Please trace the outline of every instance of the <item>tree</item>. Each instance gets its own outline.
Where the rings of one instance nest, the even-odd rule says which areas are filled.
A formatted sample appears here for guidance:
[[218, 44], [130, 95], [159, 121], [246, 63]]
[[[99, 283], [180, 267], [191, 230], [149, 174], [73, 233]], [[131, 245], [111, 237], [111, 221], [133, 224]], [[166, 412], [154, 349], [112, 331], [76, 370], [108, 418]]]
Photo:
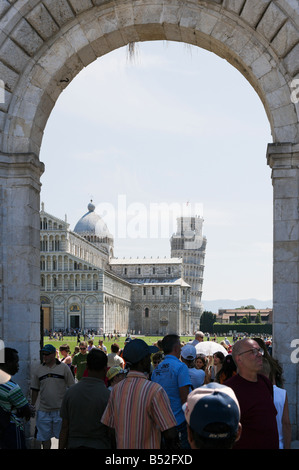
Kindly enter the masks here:
[[260, 312], [258, 312], [255, 318], [255, 323], [258, 324], [262, 323], [261, 318], [261, 316]]
[[204, 332], [208, 332], [212, 333], [213, 331], [213, 325], [216, 320], [216, 315], [209, 311], [204, 311], [200, 319], [200, 330]]
[[248, 322], [248, 318], [249, 317], [245, 316], [240, 320], [240, 324], [241, 323], [247, 324]]

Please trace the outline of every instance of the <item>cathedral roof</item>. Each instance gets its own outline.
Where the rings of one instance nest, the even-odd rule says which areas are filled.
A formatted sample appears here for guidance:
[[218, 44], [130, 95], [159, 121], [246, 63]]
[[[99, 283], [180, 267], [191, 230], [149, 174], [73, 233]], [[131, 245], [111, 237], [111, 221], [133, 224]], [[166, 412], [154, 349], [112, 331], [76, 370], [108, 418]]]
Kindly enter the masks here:
[[103, 220], [95, 211], [95, 206], [91, 201], [88, 205], [88, 212], [82, 216], [75, 226], [74, 231], [76, 233], [83, 236], [90, 235], [94, 235], [100, 238], [106, 237], [113, 238], [109, 231], [106, 224]]

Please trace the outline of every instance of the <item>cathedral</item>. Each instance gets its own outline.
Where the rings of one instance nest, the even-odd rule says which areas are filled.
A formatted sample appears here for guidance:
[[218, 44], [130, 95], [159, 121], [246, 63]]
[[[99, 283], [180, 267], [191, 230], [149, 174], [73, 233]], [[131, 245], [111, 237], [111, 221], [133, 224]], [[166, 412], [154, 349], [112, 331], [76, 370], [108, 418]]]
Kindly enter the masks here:
[[95, 206], [91, 201], [88, 205], [88, 212], [83, 215], [71, 231], [68, 223], [46, 212], [43, 203], [40, 213], [40, 258], [41, 280], [41, 304], [44, 330], [69, 331], [78, 329], [95, 331], [99, 334], [106, 333], [164, 335], [174, 333], [181, 335], [190, 334], [199, 329], [199, 323], [203, 308], [201, 303], [206, 243], [206, 238], [202, 235], [203, 220], [200, 216], [188, 217], [178, 217], [177, 222], [177, 232], [170, 238], [171, 256], [163, 258], [138, 258], [120, 259], [114, 256], [114, 239], [103, 219], [95, 212]]

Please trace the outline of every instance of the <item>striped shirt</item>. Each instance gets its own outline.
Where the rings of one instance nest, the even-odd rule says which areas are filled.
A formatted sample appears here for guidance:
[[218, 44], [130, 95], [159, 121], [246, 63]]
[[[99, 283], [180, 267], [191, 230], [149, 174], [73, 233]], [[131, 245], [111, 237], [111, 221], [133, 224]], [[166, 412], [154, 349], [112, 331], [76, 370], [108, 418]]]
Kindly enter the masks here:
[[6, 411], [11, 412], [11, 417], [10, 421], [14, 423], [19, 427], [23, 428], [23, 424], [22, 419], [16, 417], [16, 411], [26, 406], [28, 406], [28, 402], [23, 393], [19, 385], [11, 380], [6, 383], [0, 385], [0, 406]]
[[72, 386], [75, 382], [74, 378], [70, 369], [67, 365], [57, 360], [55, 364], [51, 367], [50, 367], [45, 364], [39, 364], [34, 373], [31, 382], [31, 388], [34, 390], [40, 391], [40, 401], [39, 410], [47, 412], [56, 410], [60, 410], [63, 397], [68, 387]]
[[171, 408], [167, 394], [161, 386], [148, 380], [142, 372], [130, 371], [125, 379], [113, 387], [106, 409], [102, 417], [101, 422], [107, 426], [115, 430], [116, 440], [117, 449], [160, 449], [161, 441], [161, 432], [176, 426], [176, 421]]

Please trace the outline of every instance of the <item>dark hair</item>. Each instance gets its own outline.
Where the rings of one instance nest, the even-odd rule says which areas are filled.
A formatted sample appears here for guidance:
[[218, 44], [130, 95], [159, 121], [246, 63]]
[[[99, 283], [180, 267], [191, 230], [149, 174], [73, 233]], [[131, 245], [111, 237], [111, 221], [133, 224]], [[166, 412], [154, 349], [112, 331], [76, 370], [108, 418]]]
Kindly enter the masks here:
[[224, 359], [221, 370], [219, 372], [219, 377], [216, 378], [220, 378], [223, 373], [225, 376], [225, 380], [231, 377], [237, 369], [236, 365], [232, 357], [232, 355], [226, 355]]
[[166, 335], [162, 340], [162, 344], [163, 350], [165, 354], [168, 354], [172, 352], [175, 345], [179, 342], [180, 342], [180, 338], [178, 335], [174, 334], [168, 334], [170, 335]]
[[59, 349], [60, 351], [65, 350], [69, 353], [70, 352], [70, 348], [68, 344], [64, 344], [60, 346]]
[[106, 354], [101, 350], [99, 349], [93, 348], [87, 355], [87, 366], [89, 370], [92, 370], [99, 371], [103, 369], [107, 366], [108, 359]]
[[113, 343], [111, 346], [111, 350], [113, 353], [117, 353], [119, 350], [119, 345], [117, 343]]
[[[7, 347], [5, 347], [4, 350], [4, 364], [6, 364], [15, 360], [15, 356], [18, 355], [18, 351], [15, 349]], [[1, 363], [0, 365], [1, 367]]]
[[155, 360], [162, 361], [164, 359], [164, 355], [162, 351], [159, 351], [155, 353], [152, 356], [152, 361], [154, 362]]
[[218, 351], [214, 353], [213, 356], [216, 356], [221, 362], [222, 364], [223, 362], [225, 357], [223, 353], [220, 351]]

